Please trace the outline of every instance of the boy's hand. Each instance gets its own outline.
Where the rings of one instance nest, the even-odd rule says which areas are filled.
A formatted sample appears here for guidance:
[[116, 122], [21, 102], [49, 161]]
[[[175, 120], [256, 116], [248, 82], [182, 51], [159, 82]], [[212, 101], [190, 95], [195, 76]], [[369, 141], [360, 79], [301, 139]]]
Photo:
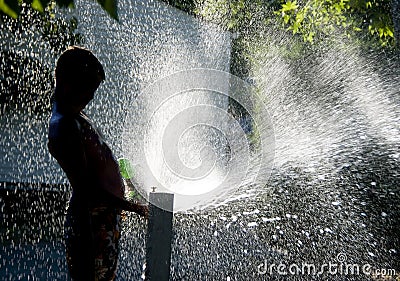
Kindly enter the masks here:
[[135, 203], [135, 207], [134, 211], [141, 216], [146, 217], [144, 218], [148, 219], [149, 211], [149, 206], [146, 204]]

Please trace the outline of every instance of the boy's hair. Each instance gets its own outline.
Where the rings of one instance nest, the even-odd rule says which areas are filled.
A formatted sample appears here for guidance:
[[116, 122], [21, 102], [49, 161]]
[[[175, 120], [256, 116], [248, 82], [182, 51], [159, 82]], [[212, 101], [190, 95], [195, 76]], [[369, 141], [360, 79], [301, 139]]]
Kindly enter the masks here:
[[[57, 100], [57, 86], [61, 86], [67, 84], [73, 89], [89, 88], [95, 90], [105, 78], [104, 69], [99, 61], [92, 53], [92, 52], [84, 48], [76, 46], [72, 46], [62, 53], [57, 61], [55, 70], [56, 86], [55, 97]], [[68, 98], [73, 98], [72, 96]]]

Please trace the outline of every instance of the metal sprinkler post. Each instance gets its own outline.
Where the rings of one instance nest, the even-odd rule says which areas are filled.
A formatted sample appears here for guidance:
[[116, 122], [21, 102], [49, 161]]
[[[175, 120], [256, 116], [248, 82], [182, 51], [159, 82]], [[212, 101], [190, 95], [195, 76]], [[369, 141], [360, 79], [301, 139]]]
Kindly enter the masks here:
[[170, 273], [171, 249], [172, 231], [173, 205], [174, 195], [169, 193], [155, 193], [155, 187], [149, 195], [149, 211], [148, 226], [146, 244], [146, 258], [145, 281], [168, 281]]

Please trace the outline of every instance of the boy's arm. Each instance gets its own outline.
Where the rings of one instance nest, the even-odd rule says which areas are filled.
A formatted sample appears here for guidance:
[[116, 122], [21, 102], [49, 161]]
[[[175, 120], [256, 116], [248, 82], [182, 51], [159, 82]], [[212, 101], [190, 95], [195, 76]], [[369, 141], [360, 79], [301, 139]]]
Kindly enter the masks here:
[[121, 209], [124, 210], [137, 213], [139, 215], [143, 216], [147, 218], [148, 216], [148, 205], [144, 204], [140, 204], [135, 202], [131, 202], [124, 199], [118, 197], [103, 189], [102, 188], [101, 192], [104, 192], [105, 196], [107, 196], [109, 200], [110, 204], [111, 204], [116, 207]]

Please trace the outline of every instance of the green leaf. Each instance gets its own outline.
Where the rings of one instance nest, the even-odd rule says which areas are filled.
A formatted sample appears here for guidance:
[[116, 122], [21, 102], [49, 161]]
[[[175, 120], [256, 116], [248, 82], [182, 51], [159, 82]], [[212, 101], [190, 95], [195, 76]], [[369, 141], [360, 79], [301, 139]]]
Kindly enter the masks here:
[[302, 23], [304, 20], [304, 11], [301, 11], [297, 13], [296, 16], [296, 22], [298, 23]]
[[293, 29], [293, 34], [295, 34], [299, 31], [300, 25], [298, 22], [295, 22], [292, 27]]
[[297, 7], [296, 1], [290, 2], [292, 1], [288, 1], [288, 2], [285, 3], [287, 4], [282, 4], [282, 10], [283, 12], [287, 11], [296, 10], [298, 6]]
[[313, 42], [313, 40], [315, 33], [314, 32], [310, 32], [307, 37], [306, 40], [311, 43]]
[[386, 32], [385, 32], [387, 36], [392, 37], [390, 38], [394, 38], [394, 34], [392, 30], [388, 27], [386, 27]]
[[19, 0], [0, 0], [0, 11], [4, 12], [7, 15], [13, 18], [17, 18], [20, 12], [20, 7], [18, 1]]
[[37, 10], [41, 12], [44, 12], [44, 10], [47, 6], [49, 4], [50, 0], [33, 0], [32, 3], [32, 7]]
[[97, 1], [110, 16], [114, 19], [118, 21], [117, 4], [117, 0], [97, 0]]
[[286, 14], [283, 15], [284, 23], [287, 24], [289, 22], [290, 18], [290, 16]]
[[134, 171], [129, 160], [125, 158], [119, 158], [118, 161], [120, 172], [123, 178], [125, 179], [129, 179], [133, 177], [134, 175]]
[[384, 33], [384, 29], [382, 28], [378, 28], [379, 37], [382, 38]]

